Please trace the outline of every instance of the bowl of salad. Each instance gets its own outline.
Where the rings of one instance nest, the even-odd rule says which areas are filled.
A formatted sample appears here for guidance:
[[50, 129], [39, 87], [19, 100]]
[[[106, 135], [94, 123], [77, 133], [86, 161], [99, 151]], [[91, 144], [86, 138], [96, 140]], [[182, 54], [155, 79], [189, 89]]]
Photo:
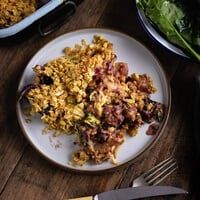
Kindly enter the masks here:
[[152, 38], [171, 51], [181, 56], [195, 60], [200, 63], [200, 4], [200, 0], [193, 0], [189, 1], [185, 0], [136, 0], [136, 6], [138, 11], [138, 15], [141, 22], [144, 28], [149, 34]]

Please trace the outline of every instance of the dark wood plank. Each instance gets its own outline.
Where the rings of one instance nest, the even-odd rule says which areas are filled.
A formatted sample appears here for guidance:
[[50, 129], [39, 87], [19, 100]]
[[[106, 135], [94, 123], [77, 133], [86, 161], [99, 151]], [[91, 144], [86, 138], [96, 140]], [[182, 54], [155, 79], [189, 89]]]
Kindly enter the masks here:
[[[26, 60], [23, 55], [14, 48], [13, 50], [14, 54], [5, 53], [5, 57], [1, 58], [1, 78], [2, 80], [0, 86], [0, 96], [1, 94], [0, 103], [0, 113], [1, 111], [0, 120], [0, 125], [1, 129], [0, 138], [0, 167], [0, 191], [2, 190], [7, 180], [15, 167], [23, 152], [27, 143], [24, 138], [20, 133], [21, 132], [18, 125], [16, 120], [15, 107], [15, 102], [16, 92], [19, 75], [21, 74], [22, 66], [25, 64], [24, 59]], [[5, 52], [7, 52], [8, 50], [7, 48]], [[10, 55], [12, 56], [6, 56]]]
[[42, 199], [57, 200], [66, 199], [70, 197], [89, 195], [93, 194], [114, 188], [119, 181], [123, 173], [123, 170], [117, 171], [112, 173], [101, 175], [85, 175], [73, 174], [63, 170], [41, 158], [30, 146], [26, 151], [22, 158], [20, 163], [17, 166], [13, 174], [9, 180], [1, 196], [1, 199]]

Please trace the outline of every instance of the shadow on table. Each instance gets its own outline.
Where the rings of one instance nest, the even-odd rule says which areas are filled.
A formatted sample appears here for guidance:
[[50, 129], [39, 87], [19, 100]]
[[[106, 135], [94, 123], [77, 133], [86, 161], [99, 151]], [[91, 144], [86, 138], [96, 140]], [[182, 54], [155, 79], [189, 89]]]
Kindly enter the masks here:
[[200, 118], [200, 81], [200, 73], [198, 72], [195, 77], [194, 80], [194, 95], [193, 114], [193, 126], [194, 138], [195, 150], [194, 154], [196, 155], [195, 164], [194, 162], [192, 177], [192, 181], [194, 184], [194, 188], [195, 192], [197, 195], [196, 199], [200, 199], [199, 185], [198, 183], [200, 180], [200, 126], [199, 122]]
[[5, 46], [13, 46], [15, 45], [23, 42], [26, 41], [33, 36], [36, 35], [37, 31], [37, 24], [35, 24], [37, 23], [33, 24], [27, 28], [13, 36], [12, 36], [5, 38], [0, 38], [0, 47]]
[[195, 132], [194, 127], [194, 113], [200, 113], [200, 111], [194, 105], [196, 95], [195, 80], [198, 73], [188, 74], [188, 69], [191, 71], [189, 63], [187, 68], [183, 68], [177, 72], [176, 77], [172, 82], [172, 84], [175, 88], [174, 93], [172, 92], [173, 99], [176, 105], [175, 109], [180, 113], [182, 122], [180, 123], [181, 125], [179, 129], [180, 134], [178, 135], [176, 143], [177, 143], [177, 147], [174, 153], [177, 160], [179, 164], [179, 168], [178, 172], [180, 176], [184, 181], [182, 182], [177, 181], [177, 186], [183, 187], [188, 189], [189, 193], [188, 197], [185, 199], [196, 200], [200, 199], [199, 185], [198, 183], [200, 179], [200, 153], [198, 150], [200, 143], [200, 141], [197, 141], [194, 132]]

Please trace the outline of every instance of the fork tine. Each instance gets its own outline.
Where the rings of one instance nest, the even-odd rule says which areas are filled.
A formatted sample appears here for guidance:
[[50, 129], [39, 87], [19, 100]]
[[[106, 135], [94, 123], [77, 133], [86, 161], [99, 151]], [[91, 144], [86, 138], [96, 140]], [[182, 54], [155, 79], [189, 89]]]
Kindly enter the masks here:
[[150, 179], [158, 172], [164, 169], [169, 165], [173, 163], [177, 163], [176, 162], [173, 158], [169, 160], [159, 167], [156, 168], [158, 169], [156, 169], [150, 173], [148, 173], [150, 174], [143, 177], [146, 179]]
[[157, 165], [149, 170], [143, 174], [144, 177], [148, 175], [161, 166], [167, 162], [171, 159], [172, 159], [174, 158], [170, 157], [161, 162]]
[[155, 185], [153, 186], [157, 185], [165, 179], [177, 169], [178, 167], [177, 166], [170, 171], [164, 176], [160, 179], [151, 185]]
[[149, 180], [145, 180], [149, 183], [147, 184], [153, 184], [153, 182], [160, 178], [162, 178], [163, 174], [165, 177], [165, 173], [169, 171], [170, 173], [171, 171], [172, 170], [177, 167], [176, 162], [174, 162], [170, 165], [160, 173], [156, 176]]

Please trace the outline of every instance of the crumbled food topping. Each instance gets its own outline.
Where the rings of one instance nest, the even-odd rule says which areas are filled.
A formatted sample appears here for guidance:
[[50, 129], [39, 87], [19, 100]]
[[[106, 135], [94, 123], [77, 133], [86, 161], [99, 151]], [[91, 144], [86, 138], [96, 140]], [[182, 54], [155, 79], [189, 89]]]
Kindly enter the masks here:
[[24, 93], [31, 106], [30, 114], [34, 115], [37, 113], [41, 114], [42, 121], [48, 125], [50, 129], [54, 129], [58, 133], [70, 133], [75, 135], [75, 144], [80, 146], [80, 150], [72, 155], [72, 162], [78, 165], [82, 165], [89, 161], [93, 161], [98, 164], [106, 160], [110, 160], [116, 164], [116, 152], [118, 148], [125, 140], [125, 135], [135, 136], [138, 132], [138, 128], [142, 126], [144, 123], [161, 122], [164, 114], [164, 105], [150, 99], [150, 95], [156, 91], [152, 80], [148, 75], [134, 73], [128, 76], [128, 64], [121, 62], [116, 62], [116, 56], [111, 43], [100, 36], [94, 36], [92, 43], [88, 44], [84, 40], [79, 44], [71, 48], [64, 48], [65, 55], [50, 62], [42, 66], [38, 65], [33, 68], [35, 75], [33, 83]]
[[159, 124], [158, 123], [155, 123], [151, 124], [148, 128], [147, 133], [146, 131], [147, 135], [155, 135], [159, 128]]
[[89, 159], [89, 158], [88, 154], [84, 151], [79, 151], [73, 154], [73, 161], [77, 164], [81, 166], [85, 164]]
[[0, 28], [2, 28], [10, 26], [20, 21], [24, 18], [32, 13], [36, 10], [37, 4], [37, 0], [1, 0], [0, 3]]

